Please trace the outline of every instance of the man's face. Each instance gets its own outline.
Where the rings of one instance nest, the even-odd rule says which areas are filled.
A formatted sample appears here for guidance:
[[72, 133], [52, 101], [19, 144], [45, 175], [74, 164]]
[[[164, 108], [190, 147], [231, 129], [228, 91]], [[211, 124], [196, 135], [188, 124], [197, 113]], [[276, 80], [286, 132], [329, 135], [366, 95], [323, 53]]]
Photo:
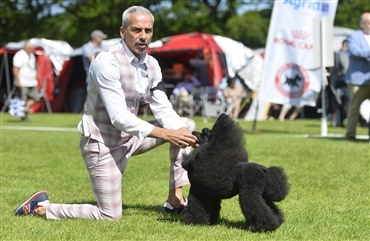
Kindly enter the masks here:
[[94, 43], [95, 41], [97, 45], [99, 45], [103, 42], [103, 38], [99, 37], [97, 37], [93, 39]]
[[121, 27], [120, 30], [121, 37], [124, 38], [126, 44], [129, 49], [134, 53], [137, 58], [140, 58], [143, 53], [145, 52], [148, 47], [153, 35], [153, 21], [151, 15], [138, 15], [133, 12], [130, 16], [130, 24], [125, 28]]
[[35, 49], [34, 50], [34, 46], [30, 43], [29, 42], [25, 45], [24, 49], [28, 54], [33, 53]]
[[364, 16], [364, 20], [362, 21], [361, 22], [360, 26], [363, 32], [368, 35], [370, 34], [370, 14], [365, 14]]

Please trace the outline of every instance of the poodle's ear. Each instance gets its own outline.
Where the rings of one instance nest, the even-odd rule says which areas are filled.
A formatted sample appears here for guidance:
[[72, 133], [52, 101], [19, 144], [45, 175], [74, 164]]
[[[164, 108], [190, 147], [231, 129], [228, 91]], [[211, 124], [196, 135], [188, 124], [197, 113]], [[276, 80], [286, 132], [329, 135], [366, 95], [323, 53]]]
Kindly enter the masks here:
[[189, 155], [184, 155], [184, 156], [183, 160], [181, 164], [184, 169], [188, 171], [192, 168], [192, 164], [191, 164], [192, 162], [195, 158], [195, 154], [191, 154]]
[[286, 174], [284, 172], [283, 168], [275, 166], [274, 166], [267, 168], [266, 175], [266, 179], [267, 179], [263, 194], [263, 198], [266, 200], [277, 202], [282, 201], [287, 195], [289, 191], [289, 185], [288, 183]]
[[203, 165], [201, 164], [202, 159], [201, 150], [205, 147], [202, 145], [198, 147], [190, 153], [188, 154], [184, 154], [183, 157], [183, 161], [181, 162], [181, 166], [187, 171], [191, 171], [198, 165]]

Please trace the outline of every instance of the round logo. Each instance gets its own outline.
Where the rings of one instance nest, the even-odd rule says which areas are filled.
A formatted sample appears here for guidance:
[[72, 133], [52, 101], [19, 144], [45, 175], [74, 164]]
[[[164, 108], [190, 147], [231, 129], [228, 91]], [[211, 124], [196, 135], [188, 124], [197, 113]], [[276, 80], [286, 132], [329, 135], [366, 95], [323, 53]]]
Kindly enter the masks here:
[[275, 79], [275, 83], [277, 88], [279, 92], [285, 96], [292, 98], [297, 98], [302, 96], [307, 89], [309, 85], [309, 75], [305, 69], [298, 65], [293, 63], [289, 63], [281, 67], [277, 72]]

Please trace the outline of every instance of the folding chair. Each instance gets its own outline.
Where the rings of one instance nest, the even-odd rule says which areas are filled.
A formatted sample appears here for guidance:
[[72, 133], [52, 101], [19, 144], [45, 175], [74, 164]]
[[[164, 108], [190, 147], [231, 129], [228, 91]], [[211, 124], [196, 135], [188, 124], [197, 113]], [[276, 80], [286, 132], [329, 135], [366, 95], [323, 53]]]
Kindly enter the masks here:
[[13, 87], [8, 96], [1, 110], [1, 112], [4, 112], [9, 105], [10, 101], [14, 95], [17, 88], [18, 87], [14, 86]]
[[225, 99], [224, 99], [223, 95], [219, 93], [219, 89], [216, 87], [211, 86], [207, 86], [205, 87], [204, 88], [204, 92], [202, 97], [203, 99], [203, 106], [202, 113], [203, 117], [207, 118], [210, 117], [217, 117], [223, 113], [225, 113], [226, 105]]

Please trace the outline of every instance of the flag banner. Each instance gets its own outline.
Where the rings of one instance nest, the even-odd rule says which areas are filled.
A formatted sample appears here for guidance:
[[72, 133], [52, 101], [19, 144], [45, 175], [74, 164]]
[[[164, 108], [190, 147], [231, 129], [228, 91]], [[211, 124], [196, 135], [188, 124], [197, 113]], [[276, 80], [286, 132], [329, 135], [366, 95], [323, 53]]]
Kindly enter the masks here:
[[315, 106], [318, 95], [321, 89], [323, 76], [320, 64], [315, 63], [314, 44], [318, 42], [314, 38], [314, 20], [321, 17], [329, 17], [334, 20], [338, 0], [275, 0], [273, 8], [272, 15], [266, 46], [264, 68], [262, 82], [259, 91], [259, 99], [279, 104], [288, 104], [292, 106]]

